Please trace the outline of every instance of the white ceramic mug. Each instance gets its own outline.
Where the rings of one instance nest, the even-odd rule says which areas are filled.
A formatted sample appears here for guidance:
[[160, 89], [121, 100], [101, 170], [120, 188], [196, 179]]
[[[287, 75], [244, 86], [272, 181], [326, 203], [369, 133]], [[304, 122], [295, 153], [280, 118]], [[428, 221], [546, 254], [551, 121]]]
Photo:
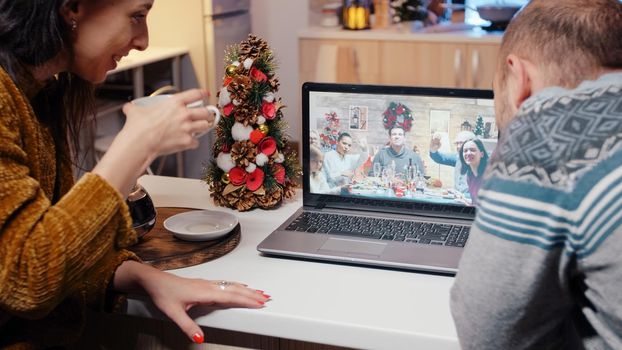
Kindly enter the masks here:
[[[214, 114], [214, 120], [210, 124], [209, 129], [204, 132], [192, 135], [197, 138], [198, 138], [206, 134], [208, 130], [216, 126], [220, 119], [220, 111], [216, 106], [212, 105], [206, 105], [204, 101], [194, 101], [186, 106], [189, 108], [205, 108]], [[162, 94], [158, 95], [146, 96], [132, 100], [132, 103], [141, 106], [150, 106], [164, 101], [174, 95], [170, 94]]]

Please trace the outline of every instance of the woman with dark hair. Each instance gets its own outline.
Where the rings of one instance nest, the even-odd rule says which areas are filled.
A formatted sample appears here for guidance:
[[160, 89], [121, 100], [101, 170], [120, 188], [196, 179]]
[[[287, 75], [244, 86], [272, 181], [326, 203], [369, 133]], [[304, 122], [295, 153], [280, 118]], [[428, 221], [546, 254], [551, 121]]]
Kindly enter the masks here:
[[106, 76], [130, 50], [146, 50], [148, 43], [146, 18], [154, 0], [0, 0], [0, 347], [43, 348], [69, 344], [78, 338], [83, 327], [85, 306], [107, 311], [116, 306], [123, 292], [142, 292], [150, 296], [156, 306], [176, 323], [189, 338], [199, 343], [203, 341], [203, 331], [186, 313], [193, 305], [203, 304], [258, 308], [268, 299], [263, 293], [241, 284], [183, 278], [161, 271], [139, 262], [137, 256], [125, 249], [137, 240], [124, 199], [138, 177], [155, 157], [197, 147], [199, 141], [192, 136], [207, 130], [213, 117], [204, 109], [188, 109], [185, 105], [203, 98], [204, 92], [198, 89], [183, 92], [152, 108], [125, 104], [126, 123], [107, 152], [93, 170], [74, 183], [70, 143], [77, 151], [80, 126], [85, 117], [94, 112], [93, 84], [102, 82]]
[[471, 198], [471, 205], [477, 205], [477, 193], [483, 181], [483, 175], [487, 165], [489, 157], [482, 141], [478, 137], [464, 142], [459, 153], [461, 164], [461, 174], [464, 175], [466, 174], [468, 190]]

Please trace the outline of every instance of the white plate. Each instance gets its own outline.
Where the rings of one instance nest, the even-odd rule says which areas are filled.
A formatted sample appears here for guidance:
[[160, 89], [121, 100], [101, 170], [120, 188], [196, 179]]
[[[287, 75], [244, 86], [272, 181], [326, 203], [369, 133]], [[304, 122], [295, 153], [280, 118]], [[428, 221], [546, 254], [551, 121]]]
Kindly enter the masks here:
[[165, 220], [163, 224], [165, 228], [173, 233], [175, 237], [183, 240], [192, 241], [204, 241], [218, 238], [228, 233], [235, 228], [238, 223], [238, 218], [234, 215], [226, 212], [203, 210], [195, 210], [174, 215]]

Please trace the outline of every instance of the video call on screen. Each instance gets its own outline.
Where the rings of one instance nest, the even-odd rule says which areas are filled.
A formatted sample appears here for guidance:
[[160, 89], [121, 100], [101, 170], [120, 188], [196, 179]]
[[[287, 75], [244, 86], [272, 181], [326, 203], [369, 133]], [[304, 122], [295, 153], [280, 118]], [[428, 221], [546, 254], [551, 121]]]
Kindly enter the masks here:
[[[471, 194], [481, 182], [473, 170], [485, 166], [497, 143], [498, 130], [495, 123], [493, 99], [485, 99], [430, 96], [390, 95], [324, 92], [311, 91], [309, 97], [309, 109], [310, 155], [307, 175], [310, 185], [310, 193], [410, 201], [416, 202], [468, 206], [475, 202]], [[430, 153], [431, 147], [438, 148], [436, 152]], [[342, 146], [339, 140], [340, 135], [349, 135], [342, 138]]]

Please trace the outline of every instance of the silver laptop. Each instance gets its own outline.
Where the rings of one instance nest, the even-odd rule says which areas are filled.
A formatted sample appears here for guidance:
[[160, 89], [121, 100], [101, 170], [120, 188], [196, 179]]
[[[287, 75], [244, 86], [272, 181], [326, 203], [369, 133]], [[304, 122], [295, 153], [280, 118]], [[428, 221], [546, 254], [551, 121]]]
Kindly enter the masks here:
[[[460, 132], [469, 131], [474, 132], [490, 157], [499, 136], [494, 121], [493, 93], [488, 90], [476, 90], [312, 83], [305, 83], [302, 88], [303, 170], [303, 207], [258, 245], [257, 249], [266, 255], [309, 259], [450, 274], [455, 273], [476, 210], [464, 176], [457, 176], [456, 169], [474, 164], [471, 156], [459, 156], [454, 142]], [[436, 155], [443, 155], [439, 163], [430, 157], [431, 138], [440, 146]]]

